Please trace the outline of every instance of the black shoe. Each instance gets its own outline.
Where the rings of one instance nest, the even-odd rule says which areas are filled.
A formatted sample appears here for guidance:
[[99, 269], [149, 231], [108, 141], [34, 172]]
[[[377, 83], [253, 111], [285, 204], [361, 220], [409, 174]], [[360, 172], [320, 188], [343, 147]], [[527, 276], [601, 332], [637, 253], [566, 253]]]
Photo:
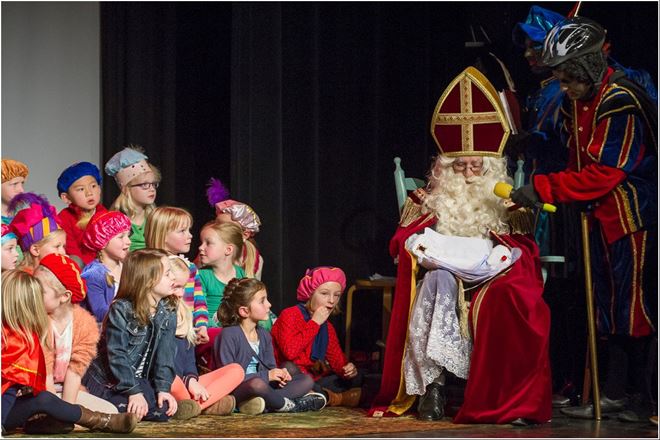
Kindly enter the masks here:
[[322, 409], [326, 406], [327, 402], [326, 397], [321, 393], [315, 392], [311, 392], [307, 394], [294, 400], [295, 406], [290, 412], [297, 412], [318, 411]]
[[601, 412], [605, 413], [608, 412], [614, 412], [623, 411], [629, 403], [629, 399], [624, 397], [624, 398], [614, 400], [610, 399], [605, 396], [601, 396], [600, 399], [601, 408]]
[[442, 419], [444, 415], [444, 407], [446, 403], [446, 391], [444, 386], [434, 382], [427, 386], [426, 393], [422, 396], [420, 398], [418, 406], [418, 419], [428, 421], [434, 421]]
[[568, 397], [564, 396], [560, 394], [553, 394], [552, 397], [552, 407], [555, 408], [559, 408], [566, 407], [570, 406], [572, 400]]
[[[594, 409], [593, 404], [583, 405], [583, 406], [563, 408], [559, 409], [561, 413], [571, 418], [588, 419], [594, 419]], [[628, 399], [624, 398], [615, 400], [607, 398], [605, 395], [600, 398], [601, 414], [617, 412], [623, 411], [628, 403]]]

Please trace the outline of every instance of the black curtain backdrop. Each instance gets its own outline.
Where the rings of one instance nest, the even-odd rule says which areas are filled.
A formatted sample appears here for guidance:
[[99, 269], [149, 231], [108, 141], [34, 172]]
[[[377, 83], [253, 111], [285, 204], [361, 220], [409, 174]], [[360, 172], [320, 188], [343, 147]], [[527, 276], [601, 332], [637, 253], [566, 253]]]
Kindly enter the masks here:
[[[472, 62], [477, 54], [463, 47], [470, 36], [469, 24], [484, 27], [493, 43], [493, 50], [509, 66], [522, 98], [534, 83], [519, 49], [511, 44], [512, 26], [526, 17], [532, 2], [278, 3], [101, 3], [103, 88], [103, 156], [105, 160], [129, 142], [142, 144], [153, 162], [160, 167], [164, 175], [157, 202], [188, 208], [195, 218], [194, 233], [197, 241], [200, 226], [215, 215], [205, 200], [205, 183], [214, 175], [229, 186], [232, 198], [249, 203], [261, 217], [262, 226], [256, 240], [266, 260], [263, 275], [275, 313], [295, 303], [295, 286], [307, 267], [336, 264], [346, 271], [349, 282], [376, 273], [393, 276], [396, 270], [388, 253], [388, 242], [399, 219], [393, 182], [393, 157], [400, 156], [407, 175], [422, 177], [437, 149], [428, 131], [435, 103], [450, 80]], [[657, 81], [657, 2], [583, 2], [581, 13], [607, 26], [613, 45], [613, 55], [621, 64], [647, 68]], [[574, 2], [547, 2], [541, 6], [566, 14]], [[112, 181], [104, 185], [105, 203], [109, 205], [118, 192]], [[377, 314], [377, 305], [365, 312]]]

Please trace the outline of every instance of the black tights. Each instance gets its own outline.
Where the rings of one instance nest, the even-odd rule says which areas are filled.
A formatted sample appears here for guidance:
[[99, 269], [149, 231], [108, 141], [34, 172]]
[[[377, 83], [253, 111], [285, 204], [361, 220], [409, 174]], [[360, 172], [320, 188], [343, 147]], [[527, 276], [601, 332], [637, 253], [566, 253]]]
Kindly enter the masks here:
[[247, 380], [240, 384], [232, 393], [236, 397], [237, 404], [253, 397], [260, 397], [264, 398], [267, 408], [271, 410], [281, 409], [285, 403], [284, 398], [294, 399], [304, 395], [312, 389], [314, 382], [310, 376], [303, 374], [291, 374], [292, 380], [282, 388], [277, 385], [272, 385], [266, 382], [260, 377], [255, 377]]
[[35, 396], [31, 394], [24, 396], [16, 397], [16, 392], [18, 387], [12, 387], [2, 394], [2, 426], [7, 430], [11, 430], [23, 426], [28, 419], [35, 414], [44, 413], [62, 422], [69, 423], [75, 423], [79, 421], [82, 414], [81, 409], [78, 405], [74, 405], [64, 401], [55, 395], [47, 391], [43, 391]]
[[[313, 387], [314, 391], [319, 392], [323, 392], [323, 388], [329, 389], [331, 392], [340, 393], [346, 391], [352, 388], [361, 387], [363, 382], [363, 374], [358, 371], [358, 375], [351, 379], [344, 379], [335, 374], [331, 374], [317, 379]], [[282, 364], [282, 368], [286, 368], [290, 374], [301, 374], [300, 370], [297, 365], [290, 361], [286, 361]]]

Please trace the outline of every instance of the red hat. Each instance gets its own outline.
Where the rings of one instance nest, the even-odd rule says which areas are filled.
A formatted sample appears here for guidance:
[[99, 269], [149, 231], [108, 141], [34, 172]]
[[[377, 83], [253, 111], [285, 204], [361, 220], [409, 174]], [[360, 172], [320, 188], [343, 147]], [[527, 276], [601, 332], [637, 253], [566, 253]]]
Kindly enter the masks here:
[[50, 270], [55, 276], [64, 286], [67, 290], [71, 291], [72, 295], [71, 300], [73, 304], [78, 303], [86, 297], [86, 282], [81, 277], [80, 271], [77, 264], [71, 259], [65, 255], [53, 254], [49, 254], [40, 261], [40, 265]]
[[88, 248], [97, 252], [105, 248], [109, 241], [117, 235], [131, 230], [131, 222], [129, 217], [118, 211], [106, 211], [93, 216], [86, 228], [83, 237], [83, 245]]
[[468, 67], [451, 82], [441, 96], [436, 106], [431, 123], [431, 133], [441, 153], [449, 157], [470, 156], [484, 156], [501, 157], [503, 149], [509, 135], [510, 131], [503, 108], [496, 90], [484, 75], [474, 67]]
[[336, 282], [341, 285], [342, 292], [345, 288], [346, 284], [346, 278], [342, 269], [335, 267], [319, 267], [307, 270], [305, 276], [300, 281], [297, 290], [297, 300], [301, 302], [307, 301], [313, 294], [316, 289], [321, 285], [327, 282]]

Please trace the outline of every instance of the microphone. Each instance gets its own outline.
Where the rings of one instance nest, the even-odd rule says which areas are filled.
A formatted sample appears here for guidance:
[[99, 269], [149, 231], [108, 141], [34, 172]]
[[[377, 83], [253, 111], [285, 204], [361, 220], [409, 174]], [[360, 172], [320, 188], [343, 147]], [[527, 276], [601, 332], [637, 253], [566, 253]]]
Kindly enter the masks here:
[[[512, 185], [508, 184], [504, 182], [497, 182], [493, 190], [494, 194], [499, 197], [504, 199], [510, 198], [511, 192], [514, 191]], [[547, 212], [553, 213], [557, 211], [557, 207], [551, 204], [545, 203], [536, 202], [535, 206]]]

